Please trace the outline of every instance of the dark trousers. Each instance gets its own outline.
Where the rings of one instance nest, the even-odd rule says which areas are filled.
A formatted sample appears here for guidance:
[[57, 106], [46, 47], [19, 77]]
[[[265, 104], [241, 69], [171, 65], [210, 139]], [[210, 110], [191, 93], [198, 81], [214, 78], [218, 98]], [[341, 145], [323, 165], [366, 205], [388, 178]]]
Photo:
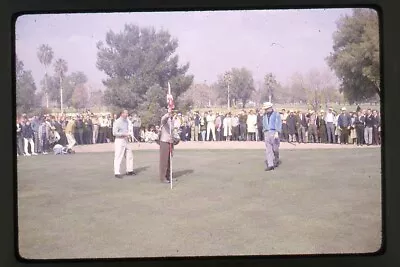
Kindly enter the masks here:
[[24, 153], [24, 141], [22, 137], [23, 136], [17, 136], [17, 151], [18, 155], [23, 155]]
[[77, 128], [78, 137], [77, 142], [78, 140], [79, 145], [83, 145], [84, 143], [84, 135], [83, 137], [84, 133], [84, 129], [82, 128], [78, 129]]
[[173, 145], [172, 145], [169, 143], [164, 142], [160, 142], [160, 152], [159, 171], [159, 177], [161, 181], [168, 180], [170, 180], [170, 159], [171, 161], [170, 154], [170, 150], [171, 148], [173, 153]]
[[49, 142], [47, 137], [44, 133], [44, 136], [43, 134], [40, 140], [40, 145], [39, 152], [48, 152], [49, 150]]
[[246, 139], [247, 131], [247, 125], [244, 123], [242, 123], [238, 126], [240, 127], [239, 130], [240, 132], [239, 141], [246, 141], [247, 137]]
[[379, 143], [379, 135], [378, 128], [379, 127], [375, 126], [373, 128], [373, 135], [372, 133], [373, 139], [373, 145], [379, 145], [380, 141]]
[[349, 129], [345, 128], [342, 128], [340, 138], [340, 143], [345, 144], [349, 143], [348, 142], [349, 134]]
[[106, 128], [108, 127], [100, 127], [99, 130], [98, 143], [105, 143], [106, 137]]
[[215, 129], [216, 137], [216, 141], [220, 141], [224, 140], [222, 139], [223, 137], [222, 132], [223, 134], [223, 129], [221, 128], [220, 127], [219, 132], [217, 128]]
[[[286, 141], [284, 142], [288, 141], [289, 137], [288, 131], [288, 127], [286, 123], [283, 123], [282, 126], [281, 141]], [[262, 131], [262, 128], [261, 129]]]
[[38, 132], [34, 132], [33, 143], [34, 141], [34, 151], [32, 152], [39, 153], [40, 153], [39, 148], [39, 142], [40, 144], [39, 136]]
[[321, 144], [322, 143], [327, 143], [327, 130], [325, 125], [321, 125], [318, 131], [319, 136]]
[[90, 129], [84, 132], [84, 143], [87, 144], [92, 144], [93, 140], [93, 133], [91, 129]]
[[317, 126], [315, 125], [310, 125], [308, 129], [308, 134], [309, 142], [316, 143], [318, 142], [318, 137]]
[[234, 141], [238, 141], [239, 139], [240, 131], [239, 126], [234, 126], [236, 127], [232, 127], [232, 140]]
[[255, 133], [248, 133], [248, 141], [256, 141], [256, 138]]
[[364, 143], [364, 126], [356, 126], [356, 131], [357, 141], [357, 145], [363, 145]]
[[140, 127], [133, 127], [133, 134], [136, 139], [136, 140], [134, 141], [139, 140], [140, 131]]
[[259, 127], [257, 128], [259, 141], [264, 141], [264, 135], [263, 128], [261, 127]]
[[328, 141], [328, 143], [336, 143], [335, 136], [335, 128], [333, 124], [328, 122], [326, 125]]
[[180, 137], [181, 141], [185, 142], [186, 140], [186, 127], [182, 126], [180, 128]]

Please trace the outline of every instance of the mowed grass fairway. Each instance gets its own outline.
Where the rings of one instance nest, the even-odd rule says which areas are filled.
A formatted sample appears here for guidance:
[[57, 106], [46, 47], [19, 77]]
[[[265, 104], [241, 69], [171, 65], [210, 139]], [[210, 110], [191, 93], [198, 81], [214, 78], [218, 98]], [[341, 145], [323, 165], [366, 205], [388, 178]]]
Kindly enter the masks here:
[[134, 151], [136, 171], [139, 175], [120, 180], [113, 178], [113, 153], [84, 153], [62, 156], [41, 156], [18, 159], [18, 198], [19, 250], [22, 257], [30, 259], [71, 258], [147, 257], [168, 256], [308, 254], [321, 253], [351, 253], [374, 252], [381, 247], [381, 171], [380, 148], [358, 149], [282, 150], [281, 155], [283, 164], [273, 172], [264, 172], [264, 150], [176, 150], [173, 162], [174, 175], [178, 180], [171, 191], [168, 184], [160, 184], [158, 178], [158, 151]]

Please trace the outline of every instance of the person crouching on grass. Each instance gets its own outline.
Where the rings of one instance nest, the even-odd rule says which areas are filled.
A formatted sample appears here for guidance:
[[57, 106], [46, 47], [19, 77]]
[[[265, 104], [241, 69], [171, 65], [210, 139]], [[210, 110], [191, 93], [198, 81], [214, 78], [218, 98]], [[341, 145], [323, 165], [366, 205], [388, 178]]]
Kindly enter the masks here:
[[279, 113], [274, 111], [272, 103], [267, 102], [263, 104], [263, 108], [265, 111], [263, 118], [263, 128], [266, 150], [266, 162], [265, 160], [267, 166], [265, 170], [268, 171], [274, 170], [276, 168], [282, 163], [279, 158], [280, 134], [282, 130], [282, 124], [281, 117]]
[[126, 157], [126, 175], [135, 175], [133, 168], [133, 154], [131, 148], [127, 145], [129, 145], [128, 139], [129, 135], [128, 122], [128, 112], [129, 111], [125, 110], [120, 113], [120, 117], [117, 119], [113, 125], [113, 135], [115, 136], [115, 140], [114, 145], [115, 145], [114, 168], [114, 173], [116, 178], [122, 179], [122, 176], [120, 172], [121, 163], [125, 155]]

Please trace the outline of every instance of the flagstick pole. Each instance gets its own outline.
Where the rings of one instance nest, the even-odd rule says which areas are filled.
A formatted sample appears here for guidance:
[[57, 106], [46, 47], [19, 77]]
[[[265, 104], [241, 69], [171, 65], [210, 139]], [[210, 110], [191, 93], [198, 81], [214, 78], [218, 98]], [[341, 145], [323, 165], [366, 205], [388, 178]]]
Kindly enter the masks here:
[[[173, 143], [170, 143], [170, 156], [169, 154], [170, 160], [170, 188], [172, 191], [173, 186], [172, 175], [172, 149]], [[173, 126], [174, 128], [172, 117], [170, 117], [170, 136], [172, 140], [169, 142], [173, 142], [172, 131]], [[171, 95], [171, 87], [169, 81], [168, 84], [168, 94]], [[171, 106], [170, 108], [172, 108]], [[171, 111], [172, 113], [172, 110]]]
[[[170, 188], [171, 190], [173, 186], [172, 173], [172, 145], [174, 144], [170, 143], [170, 156], [169, 154], [170, 158]], [[172, 124], [173, 126], [172, 122], [173, 124], [172, 118], [170, 118], [171, 124], [170, 131], [170, 135], [172, 138]]]

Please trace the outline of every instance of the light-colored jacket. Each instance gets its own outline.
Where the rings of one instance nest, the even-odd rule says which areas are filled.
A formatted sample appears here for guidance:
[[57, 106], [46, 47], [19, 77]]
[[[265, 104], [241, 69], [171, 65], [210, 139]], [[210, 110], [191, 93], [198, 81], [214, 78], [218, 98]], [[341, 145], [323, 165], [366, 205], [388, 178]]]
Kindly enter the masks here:
[[232, 118], [230, 117], [225, 117], [223, 121], [224, 132], [224, 136], [231, 136], [232, 134]]
[[160, 142], [171, 143], [173, 142], [171, 134], [170, 133], [172, 129], [173, 131], [173, 122], [174, 121], [170, 120], [170, 114], [166, 113], [161, 119], [161, 125], [160, 132], [161, 130], [160, 138]]
[[248, 115], [247, 120], [247, 128], [249, 133], [255, 133], [257, 130], [257, 115], [251, 114], [253, 115]]
[[206, 119], [207, 123], [208, 128], [209, 126], [210, 125], [215, 125], [216, 116], [214, 115], [207, 115]]
[[239, 118], [236, 116], [232, 118], [232, 127], [236, 127], [239, 126]]

